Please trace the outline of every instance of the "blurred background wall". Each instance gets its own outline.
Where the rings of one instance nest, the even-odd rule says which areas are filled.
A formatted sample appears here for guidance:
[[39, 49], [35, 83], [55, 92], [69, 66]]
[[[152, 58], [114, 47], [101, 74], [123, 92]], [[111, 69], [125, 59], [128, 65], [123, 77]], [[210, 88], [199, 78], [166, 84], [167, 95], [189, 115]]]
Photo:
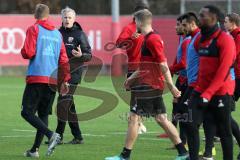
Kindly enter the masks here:
[[[140, 2], [148, 3], [152, 12], [154, 15], [154, 29], [160, 33], [165, 43], [165, 51], [169, 63], [172, 63], [175, 56], [178, 42], [178, 39], [175, 33], [175, 20], [178, 15], [187, 11], [193, 11], [198, 12], [203, 5], [213, 4], [219, 7], [224, 13], [233, 12], [240, 13], [240, 0], [119, 0], [119, 7], [120, 19], [117, 25], [113, 25], [111, 14], [112, 0], [0, 0], [0, 17], [1, 21], [0, 26], [0, 75], [24, 75], [28, 61], [22, 59], [19, 50], [21, 47], [24, 37], [25, 32], [28, 26], [35, 22], [32, 15], [36, 4], [41, 3], [47, 4], [50, 8], [52, 14], [51, 19], [58, 28], [61, 24], [61, 18], [59, 14], [62, 9], [68, 6], [74, 9], [77, 13], [77, 21], [83, 26], [84, 30], [87, 34], [93, 50], [93, 55], [102, 60], [101, 73], [104, 74], [109, 74], [112, 62], [112, 58], [114, 54], [111, 50], [106, 50], [106, 46], [115, 42], [116, 36], [126, 24], [132, 21], [132, 17], [131, 15], [136, 4]], [[120, 69], [124, 70], [126, 67], [126, 57], [123, 56], [122, 58], [118, 59], [116, 64], [121, 64]], [[99, 66], [99, 62], [96, 59], [90, 62], [92, 68]], [[15, 49], [14, 53], [10, 50]], [[14, 36], [10, 35], [14, 32]], [[120, 51], [120, 53], [124, 53], [124, 51]]]

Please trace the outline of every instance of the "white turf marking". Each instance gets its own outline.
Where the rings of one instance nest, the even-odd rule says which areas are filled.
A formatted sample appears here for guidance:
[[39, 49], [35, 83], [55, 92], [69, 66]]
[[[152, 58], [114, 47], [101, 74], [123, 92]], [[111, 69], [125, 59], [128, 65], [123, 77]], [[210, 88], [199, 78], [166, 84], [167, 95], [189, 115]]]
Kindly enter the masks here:
[[140, 140], [144, 140], [155, 141], [169, 141], [169, 138], [139, 138]]
[[82, 134], [83, 136], [96, 137], [106, 137], [108, 135], [100, 135], [88, 134]]
[[26, 130], [16, 129], [12, 129], [13, 131], [20, 132], [34, 132], [35, 133], [37, 131], [31, 130]]
[[13, 135], [11, 136], [1, 136], [1, 138], [20, 138], [31, 137], [35, 137], [35, 135]]
[[[126, 132], [109, 132], [111, 133], [104, 134], [100, 135], [102, 134], [93, 134], [87, 133], [83, 134], [83, 136], [90, 137], [108, 137], [112, 135], [126, 135]], [[35, 135], [2, 135], [4, 136], [0, 136], [2, 138], [22, 138], [35, 137]], [[144, 138], [140, 136], [139, 139], [143, 140], [158, 141], [165, 141], [169, 140], [168, 138], [164, 139], [156, 138]], [[28, 130], [16, 129], [12, 129], [12, 131], [17, 132], [29, 132], [36, 133], [36, 131], [32, 130]], [[148, 131], [148, 132], [143, 134], [143, 135], [154, 134], [160, 134], [160, 132], [152, 131]], [[201, 130], [200, 128], [200, 132], [203, 132], [202, 128]], [[72, 135], [70, 134], [64, 134], [67, 135]]]
[[[112, 132], [110, 133], [105, 134], [107, 135], [103, 134], [102, 135], [100, 134], [93, 134], [87, 133], [83, 134], [83, 136], [92, 137], [107, 137], [113, 135], [126, 135], [126, 132]], [[0, 136], [2, 138], [22, 138], [35, 137], [35, 135], [2, 135], [4, 136]], [[36, 131], [32, 130], [15, 129], [12, 129], [12, 131], [17, 132], [29, 132], [36, 133]], [[155, 138], [157, 139], [153, 138], [139, 138], [141, 139], [150, 140], [154, 140], [159, 141], [159, 139]], [[148, 133], [143, 133], [146, 134], [157, 134], [160, 132], [146, 132]], [[68, 135], [72, 135], [70, 134], [65, 134]]]
[[[110, 135], [126, 135], [127, 130], [126, 132], [114, 132], [108, 134]], [[160, 134], [160, 132], [152, 131], [146, 131], [148, 132], [143, 134]]]

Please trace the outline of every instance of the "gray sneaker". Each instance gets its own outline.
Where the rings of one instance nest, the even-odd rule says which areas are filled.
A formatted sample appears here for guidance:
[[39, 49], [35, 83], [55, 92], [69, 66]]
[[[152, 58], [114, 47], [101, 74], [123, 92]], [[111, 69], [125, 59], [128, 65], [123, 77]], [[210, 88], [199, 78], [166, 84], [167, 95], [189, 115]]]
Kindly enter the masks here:
[[53, 134], [50, 140], [49, 139], [49, 143], [46, 155], [49, 156], [52, 154], [55, 148], [60, 141], [61, 139], [60, 135], [57, 133], [53, 133]]
[[26, 157], [39, 158], [39, 154], [38, 151], [34, 152], [29, 151], [31, 150], [27, 150], [24, 154], [25, 158]]

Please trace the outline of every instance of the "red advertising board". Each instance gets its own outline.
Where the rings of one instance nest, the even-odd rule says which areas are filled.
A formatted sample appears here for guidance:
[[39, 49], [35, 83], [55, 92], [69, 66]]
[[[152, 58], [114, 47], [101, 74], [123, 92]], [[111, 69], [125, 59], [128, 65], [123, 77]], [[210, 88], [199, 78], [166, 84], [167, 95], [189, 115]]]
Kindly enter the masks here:
[[[20, 51], [24, 41], [26, 31], [28, 26], [32, 25], [35, 21], [32, 15], [0, 15], [1, 22], [0, 27], [0, 66], [10, 66], [27, 65], [28, 61], [23, 59], [20, 54]], [[104, 64], [111, 64], [113, 52], [105, 49], [106, 45], [113, 42], [112, 37], [112, 26], [116, 26], [116, 24], [112, 25], [111, 16], [78, 16], [77, 20], [82, 26], [87, 35], [88, 35], [89, 41], [93, 51], [93, 55], [97, 57], [102, 60]], [[154, 17], [154, 29], [158, 31], [161, 35], [164, 41], [165, 45], [165, 52], [168, 58], [169, 62], [171, 62], [176, 52], [177, 45], [178, 41], [177, 37], [175, 33], [175, 18], [162, 18]], [[121, 16], [119, 25], [120, 29], [127, 24], [132, 21], [131, 16]], [[50, 17], [50, 19], [58, 29], [61, 24], [61, 18], [58, 14]]]

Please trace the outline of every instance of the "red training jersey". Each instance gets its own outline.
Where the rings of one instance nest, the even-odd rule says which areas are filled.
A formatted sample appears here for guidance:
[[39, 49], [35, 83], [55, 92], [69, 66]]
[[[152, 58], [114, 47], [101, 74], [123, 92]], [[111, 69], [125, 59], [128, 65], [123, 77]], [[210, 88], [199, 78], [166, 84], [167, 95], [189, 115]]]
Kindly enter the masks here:
[[236, 46], [236, 59], [234, 67], [235, 73], [236, 78], [239, 79], [240, 79], [240, 27], [237, 28], [231, 32], [232, 37], [233, 36]]
[[133, 71], [137, 70], [139, 62], [140, 62], [141, 54], [141, 48], [143, 40], [143, 35], [141, 35], [137, 38], [134, 38], [133, 35], [136, 31], [136, 24], [134, 20], [126, 26], [124, 27], [117, 40], [116, 43], [117, 46], [123, 49], [126, 49], [126, 51], [128, 58], [128, 69], [129, 71]]
[[140, 83], [150, 85], [152, 88], [162, 90], [164, 89], [164, 78], [159, 64], [167, 61], [164, 52], [164, 45], [160, 35], [152, 31], [145, 36], [141, 52], [140, 74]]
[[231, 69], [235, 60], [236, 54], [235, 44], [233, 38], [225, 32], [218, 29], [208, 38], [204, 39], [200, 39], [202, 38], [201, 33], [197, 38], [194, 45], [200, 55], [199, 68], [197, 83], [195, 90], [201, 93], [201, 97], [211, 100], [212, 96], [217, 95], [227, 95], [225, 94], [233, 95], [234, 90], [235, 86], [235, 81], [230, 72]]

